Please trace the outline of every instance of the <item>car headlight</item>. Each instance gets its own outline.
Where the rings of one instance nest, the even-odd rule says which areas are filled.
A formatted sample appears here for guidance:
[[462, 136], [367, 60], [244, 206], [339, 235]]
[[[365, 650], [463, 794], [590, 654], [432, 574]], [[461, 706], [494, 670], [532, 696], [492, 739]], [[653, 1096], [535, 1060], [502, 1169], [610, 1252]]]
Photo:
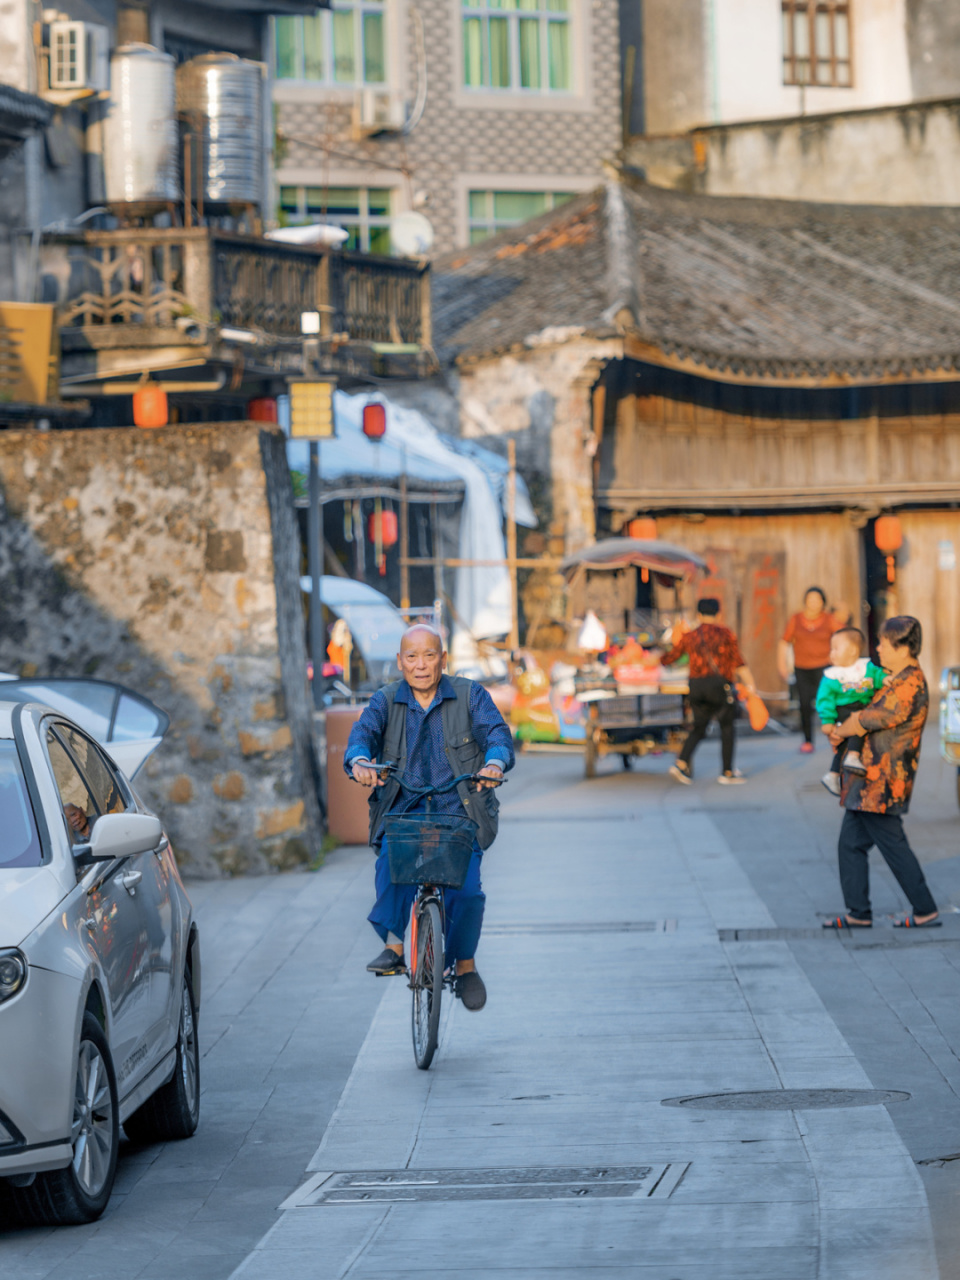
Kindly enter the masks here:
[[27, 963], [21, 952], [16, 949], [0, 951], [0, 1003], [10, 998], [19, 992], [25, 984], [27, 975]]

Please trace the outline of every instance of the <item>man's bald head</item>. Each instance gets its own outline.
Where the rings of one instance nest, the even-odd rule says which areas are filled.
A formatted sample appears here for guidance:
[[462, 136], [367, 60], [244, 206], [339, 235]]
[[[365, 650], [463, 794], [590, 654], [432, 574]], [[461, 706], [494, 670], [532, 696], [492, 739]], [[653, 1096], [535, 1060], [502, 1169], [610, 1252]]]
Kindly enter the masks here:
[[432, 640], [438, 653], [442, 653], [444, 649], [442, 634], [434, 627], [426, 623], [416, 623], [407, 628], [401, 637], [400, 644], [401, 654], [405, 648], [409, 648], [418, 642], [423, 643]]

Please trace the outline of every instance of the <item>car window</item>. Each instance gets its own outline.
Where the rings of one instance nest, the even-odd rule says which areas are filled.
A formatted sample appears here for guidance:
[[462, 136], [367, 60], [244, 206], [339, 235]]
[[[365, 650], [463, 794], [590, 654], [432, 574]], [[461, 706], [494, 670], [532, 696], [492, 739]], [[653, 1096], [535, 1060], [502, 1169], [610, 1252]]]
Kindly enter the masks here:
[[123, 693], [120, 697], [110, 741], [138, 741], [162, 736], [161, 718], [156, 709], [150, 705]]
[[17, 749], [13, 741], [0, 741], [0, 834], [0, 867], [38, 866], [44, 861], [34, 815]]
[[107, 764], [97, 747], [90, 739], [72, 727], [60, 724], [58, 731], [81, 770], [84, 778], [92, 793], [101, 814], [123, 812], [128, 806], [128, 797], [118, 777]]
[[58, 790], [64, 817], [73, 844], [81, 844], [88, 840], [99, 811], [91, 793], [73, 760], [52, 729], [47, 730], [47, 751]]

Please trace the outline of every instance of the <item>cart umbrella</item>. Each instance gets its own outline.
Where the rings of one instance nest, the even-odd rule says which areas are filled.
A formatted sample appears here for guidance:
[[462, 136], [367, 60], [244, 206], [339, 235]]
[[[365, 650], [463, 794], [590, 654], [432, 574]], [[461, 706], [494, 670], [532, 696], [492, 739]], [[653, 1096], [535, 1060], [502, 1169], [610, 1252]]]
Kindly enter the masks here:
[[629, 567], [645, 568], [676, 583], [693, 579], [698, 573], [708, 571], [708, 565], [701, 557], [683, 547], [660, 540], [643, 540], [627, 538], [611, 538], [596, 543], [566, 558], [561, 565], [561, 570], [569, 579], [578, 569], [601, 570], [617, 570]]

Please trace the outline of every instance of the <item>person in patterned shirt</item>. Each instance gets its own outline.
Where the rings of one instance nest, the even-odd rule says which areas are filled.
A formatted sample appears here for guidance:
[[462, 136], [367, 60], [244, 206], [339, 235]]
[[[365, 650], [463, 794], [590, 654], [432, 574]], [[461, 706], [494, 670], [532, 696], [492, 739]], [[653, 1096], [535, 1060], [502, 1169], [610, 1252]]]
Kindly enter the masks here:
[[748, 692], [755, 692], [755, 683], [742, 655], [735, 635], [726, 627], [718, 624], [720, 602], [709, 596], [698, 601], [698, 626], [682, 636], [662, 659], [662, 665], [669, 666], [685, 654], [689, 657], [689, 700], [693, 718], [693, 726], [670, 773], [679, 782], [689, 786], [692, 780], [692, 755], [705, 735], [712, 718], [718, 719], [721, 735], [722, 772], [717, 781], [725, 785], [741, 784], [745, 779], [734, 767], [734, 727], [737, 699], [733, 686], [735, 679], [745, 685]]
[[868, 859], [869, 849], [876, 844], [911, 905], [913, 912], [894, 927], [938, 927], [941, 923], [938, 910], [918, 861], [903, 830], [902, 817], [908, 810], [919, 761], [922, 735], [929, 708], [929, 695], [925, 677], [917, 662], [923, 640], [920, 621], [907, 615], [889, 618], [882, 627], [878, 645], [879, 664], [890, 674], [869, 704], [834, 728], [829, 740], [836, 748], [844, 738], [867, 734], [861, 754], [865, 775], [846, 774], [840, 802], [845, 810], [838, 843], [839, 874], [847, 912], [825, 923], [824, 928], [849, 929], [872, 927]]

